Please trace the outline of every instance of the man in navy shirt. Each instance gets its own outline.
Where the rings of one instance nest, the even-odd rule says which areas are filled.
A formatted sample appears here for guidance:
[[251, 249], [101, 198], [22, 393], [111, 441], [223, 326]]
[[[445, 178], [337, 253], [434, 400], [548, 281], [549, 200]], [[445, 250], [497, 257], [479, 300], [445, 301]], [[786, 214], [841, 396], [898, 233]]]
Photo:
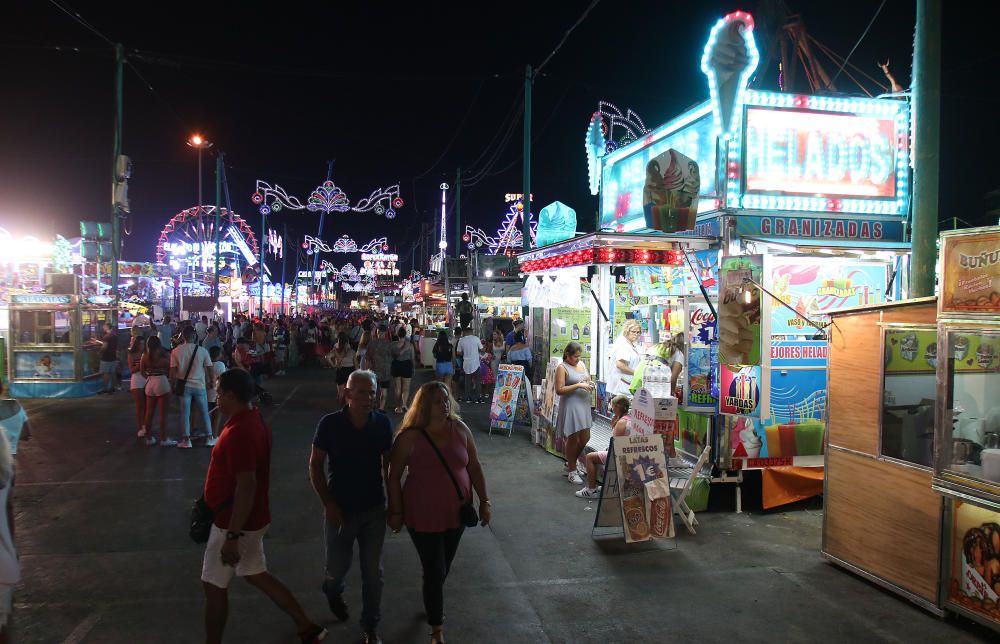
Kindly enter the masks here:
[[377, 386], [377, 376], [371, 371], [356, 370], [349, 377], [346, 390], [346, 406], [337, 412], [324, 416], [317, 426], [309, 462], [310, 481], [325, 510], [326, 558], [326, 576], [323, 586], [332, 614], [343, 622], [349, 618], [348, 608], [342, 597], [345, 587], [345, 578], [352, 562], [354, 542], [358, 542], [362, 579], [362, 641], [371, 644], [381, 641], [377, 633], [383, 584], [382, 553], [386, 527], [384, 482], [386, 478], [392, 441], [392, 426], [387, 416], [374, 408]]

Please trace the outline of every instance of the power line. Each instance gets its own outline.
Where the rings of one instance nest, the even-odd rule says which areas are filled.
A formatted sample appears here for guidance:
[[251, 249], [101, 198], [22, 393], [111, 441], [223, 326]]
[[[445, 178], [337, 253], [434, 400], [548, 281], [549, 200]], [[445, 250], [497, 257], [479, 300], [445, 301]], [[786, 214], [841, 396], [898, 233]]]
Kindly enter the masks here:
[[51, 4], [59, 9], [79, 24], [114, 48], [115, 43], [109, 38], [102, 33], [90, 23], [78, 12], [61, 4], [56, 0], [50, 0]]
[[866, 28], [857, 42], [851, 50], [838, 70], [828, 85], [832, 86], [839, 76], [855, 51], [867, 35], [886, 3], [886, 0], [882, 0], [880, 5], [871, 19]]
[[437, 159], [427, 170], [420, 174], [415, 176], [413, 180], [423, 178], [438, 166], [458, 138], [465, 126], [471, 113], [486, 82], [484, 78], [480, 83], [469, 105], [454, 134]]
[[536, 76], [555, 55], [567, 40], [571, 34], [585, 19], [589, 13], [601, 0], [592, 0], [591, 4], [586, 9], [580, 17], [566, 32], [555, 48], [549, 55], [537, 68], [534, 72]]

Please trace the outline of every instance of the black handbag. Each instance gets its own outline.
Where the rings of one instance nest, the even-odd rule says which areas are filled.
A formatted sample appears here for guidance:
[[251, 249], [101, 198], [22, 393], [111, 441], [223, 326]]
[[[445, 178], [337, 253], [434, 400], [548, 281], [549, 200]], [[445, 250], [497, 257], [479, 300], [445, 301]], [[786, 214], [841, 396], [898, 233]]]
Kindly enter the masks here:
[[186, 381], [190, 374], [195, 360], [197, 356], [199, 346], [195, 345], [194, 351], [189, 362], [189, 366], [183, 379], [178, 379], [175, 381], [173, 391], [176, 396], [183, 396], [186, 386]]
[[475, 527], [479, 522], [479, 517], [477, 512], [472, 503], [471, 492], [469, 502], [465, 502], [465, 500], [455, 477], [443, 456], [427, 432], [421, 428], [421, 432], [430, 444], [441, 461], [455, 488], [461, 504], [459, 514], [461, 524], [466, 527]]
[[222, 503], [219, 507], [214, 510], [208, 505], [203, 495], [194, 502], [190, 512], [190, 521], [189, 534], [192, 540], [197, 544], [206, 543], [209, 537], [213, 523], [215, 514], [225, 508], [233, 502], [233, 496]]

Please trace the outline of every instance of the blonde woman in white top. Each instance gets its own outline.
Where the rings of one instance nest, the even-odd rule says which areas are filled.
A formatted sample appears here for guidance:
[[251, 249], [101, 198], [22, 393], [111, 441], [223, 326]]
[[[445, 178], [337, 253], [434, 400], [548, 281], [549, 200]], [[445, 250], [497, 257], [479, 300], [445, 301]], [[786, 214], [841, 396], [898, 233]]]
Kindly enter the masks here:
[[643, 354], [638, 341], [641, 331], [641, 324], [636, 320], [630, 319], [625, 321], [621, 334], [612, 346], [611, 353], [611, 368], [608, 375], [607, 392], [612, 396], [628, 392], [629, 385]]

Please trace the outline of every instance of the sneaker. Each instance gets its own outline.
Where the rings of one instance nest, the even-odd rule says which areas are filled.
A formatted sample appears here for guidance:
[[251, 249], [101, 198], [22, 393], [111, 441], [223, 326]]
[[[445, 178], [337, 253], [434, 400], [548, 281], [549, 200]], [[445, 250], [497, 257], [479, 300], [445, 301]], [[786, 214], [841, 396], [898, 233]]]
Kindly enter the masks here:
[[341, 622], [347, 621], [349, 618], [349, 609], [342, 596], [343, 595], [327, 595], [328, 605], [332, 614]]
[[193, 440], [203, 439], [208, 437], [210, 435], [206, 432], [196, 432], [198, 431], [191, 433], [190, 438]]
[[402, 414], [403, 412], [403, 411], [401, 407], [397, 407], [394, 409], [394, 413], [397, 414]]
[[284, 370], [280, 370], [274, 375], [278, 376], [282, 376], [286, 375], [286, 372]]
[[176, 445], [179, 449], [189, 449], [193, 447], [190, 438], [186, 438]]
[[582, 489], [575, 492], [575, 495], [580, 498], [584, 498], [588, 499], [597, 498], [600, 496], [601, 486], [592, 489], [587, 487], [582, 488]]
[[303, 644], [314, 644], [323, 640], [327, 637], [328, 633], [327, 629], [319, 625], [315, 624], [299, 634], [300, 640]]
[[160, 445], [163, 447], [173, 447], [178, 445], [178, 441], [171, 439], [166, 439], [162, 441], [161, 440]]
[[137, 435], [138, 438], [143, 438], [146, 436], [147, 432], [145, 427], [143, 427], [138, 430]]
[[362, 634], [361, 641], [360, 639], [361, 644], [382, 644], [382, 641], [376, 630], [365, 630]]
[[214, 447], [216, 443], [217, 439], [215, 437], [211, 437], [206, 440], [205, 445], [207, 447]]
[[154, 436], [148, 436], [145, 442], [146, 446], [154, 446], [156, 445], [158, 441], [156, 437]]
[[576, 485], [580, 485], [584, 484], [584, 480], [575, 469], [567, 474], [567, 480], [572, 484]]

